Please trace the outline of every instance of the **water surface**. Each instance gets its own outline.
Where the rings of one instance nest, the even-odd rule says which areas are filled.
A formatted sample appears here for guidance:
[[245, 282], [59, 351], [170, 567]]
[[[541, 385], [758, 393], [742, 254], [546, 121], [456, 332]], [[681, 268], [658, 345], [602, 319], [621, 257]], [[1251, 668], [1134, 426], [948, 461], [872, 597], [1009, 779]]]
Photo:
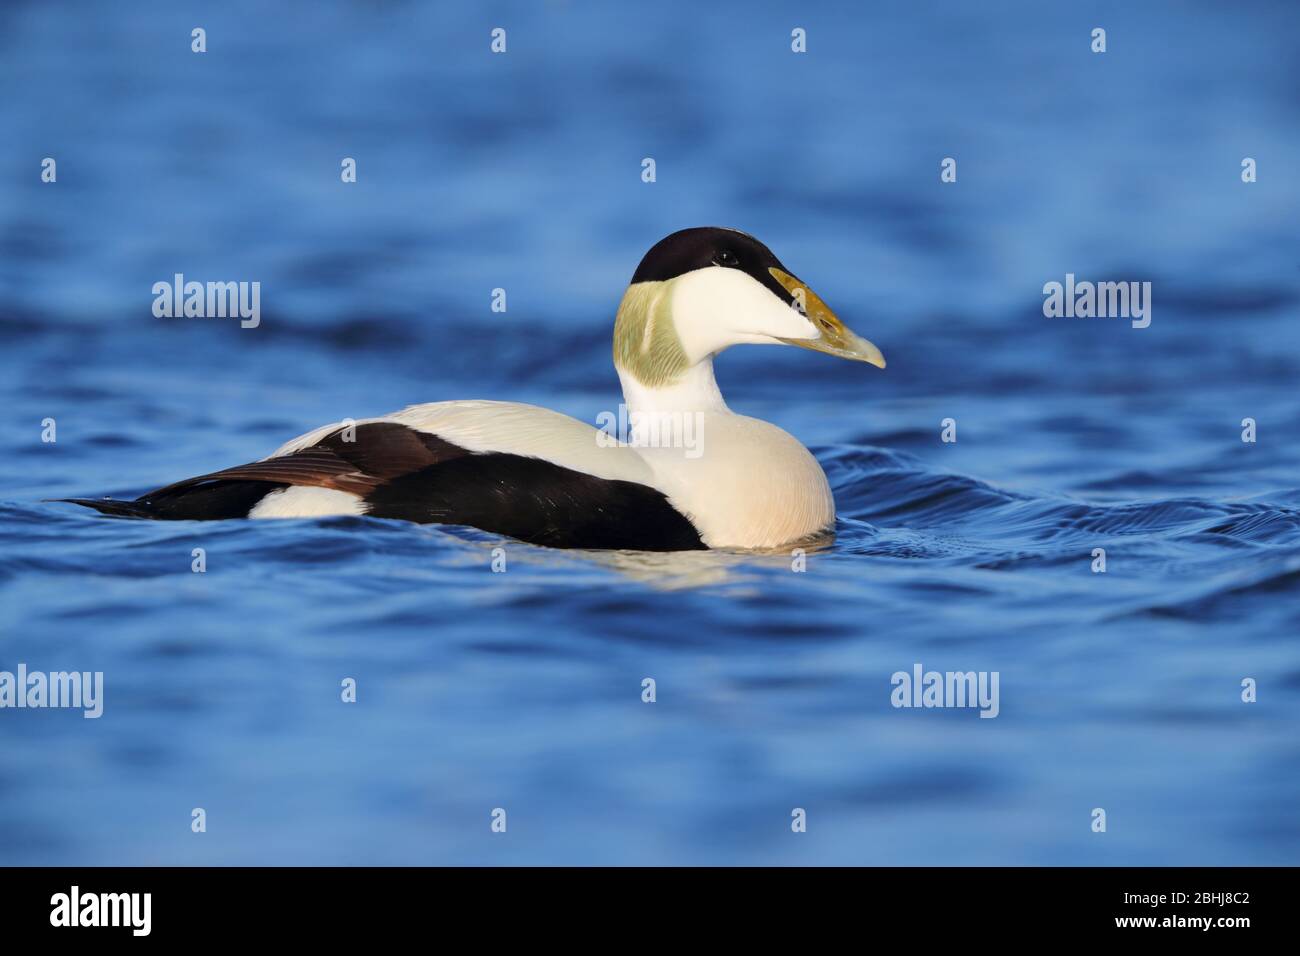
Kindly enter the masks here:
[[[761, 4], [313, 4], [9, 4], [0, 8], [0, 406], [0, 668], [103, 670], [106, 713], [0, 710], [0, 861], [7, 863], [438, 863], [1293, 864], [1299, 860], [1300, 444], [1296, 157], [1300, 154], [1298, 19], [1285, 4], [1099, 5], [1085, 13], [1034, 4], [790, 10]], [[889, 358], [886, 372], [789, 349], [735, 349], [719, 359], [718, 379], [733, 409], [778, 423], [814, 449], [832, 481], [840, 516], [835, 540], [795, 573], [789, 555], [600, 555], [546, 551], [470, 531], [363, 519], [161, 524], [108, 520], [44, 498], [128, 493], [255, 458], [318, 424], [453, 397], [533, 401], [591, 421], [619, 401], [608, 349], [613, 311], [639, 256], [664, 233], [703, 223], [753, 231]], [[1041, 287], [1066, 276], [1153, 282], [1153, 324], [1043, 318]], [[262, 282], [263, 323], [152, 317], [150, 286], [174, 275]], [[890, 707], [890, 675], [919, 663], [932, 669], [1000, 672], [1000, 715]], [[508, 28], [508, 54], [487, 52], [491, 27]], [[938, 182], [944, 156], [959, 159], [958, 183]], [[193, 26], [207, 27], [209, 53], [189, 52]], [[792, 27], [808, 29], [809, 53], [789, 52]], [[58, 183], [39, 182], [42, 157], [58, 158]], [[1108, 53], [1088, 52], [1095, 25], [1108, 28]], [[358, 159], [358, 183], [338, 181], [343, 156]], [[1242, 157], [1258, 160], [1259, 182], [1239, 181]], [[1244, 677], [1259, 681], [1259, 703], [1240, 702]], [[790, 832], [793, 807], [807, 809], [808, 833]], [[488, 830], [495, 807], [508, 810], [507, 834]], [[190, 832], [192, 808], [207, 810], [208, 833]], [[357, 703], [339, 701], [345, 677], [358, 681]], [[508, 290], [506, 314], [488, 309], [496, 287]], [[657, 159], [657, 183], [640, 181], [644, 157]], [[192, 549], [206, 549], [207, 573], [191, 573]], [[1088, 827], [1095, 807], [1108, 811], [1105, 835]], [[57, 420], [57, 443], [40, 441], [44, 418]], [[641, 702], [643, 678], [657, 681], [657, 703]]]

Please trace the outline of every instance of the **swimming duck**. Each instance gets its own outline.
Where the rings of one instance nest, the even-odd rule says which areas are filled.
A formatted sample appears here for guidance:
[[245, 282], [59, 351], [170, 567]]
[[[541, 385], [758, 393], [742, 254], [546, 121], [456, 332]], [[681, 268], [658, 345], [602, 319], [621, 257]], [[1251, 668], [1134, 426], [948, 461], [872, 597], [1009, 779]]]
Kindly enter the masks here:
[[622, 385], [631, 435], [616, 436], [553, 410], [524, 404], [492, 401], [454, 401], [417, 405], [384, 417], [330, 424], [290, 441], [265, 459], [175, 482], [133, 500], [64, 499], [111, 515], [155, 519], [282, 518], [353, 515], [468, 526], [549, 547], [665, 551], [711, 548], [770, 549], [812, 539], [833, 526], [836, 511], [827, 478], [814, 456], [795, 438], [772, 424], [731, 412], [715, 383], [712, 359], [735, 344], [787, 344], [885, 368], [881, 350], [853, 332], [759, 240], [733, 228], [703, 227], [678, 231], [657, 242], [641, 261], [616, 313], [612, 357]]

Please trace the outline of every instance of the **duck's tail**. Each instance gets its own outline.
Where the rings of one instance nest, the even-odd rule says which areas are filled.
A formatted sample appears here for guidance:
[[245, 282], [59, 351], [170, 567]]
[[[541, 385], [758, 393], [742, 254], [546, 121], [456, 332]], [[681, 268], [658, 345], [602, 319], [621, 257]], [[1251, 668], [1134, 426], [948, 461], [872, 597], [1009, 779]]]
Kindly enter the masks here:
[[134, 500], [72, 498], [56, 500], [91, 508], [105, 515], [128, 518], [160, 520], [211, 520], [248, 517], [253, 509], [266, 495], [288, 486], [284, 483], [256, 480], [210, 480], [205, 476], [156, 490]]
[[108, 499], [67, 498], [65, 499], [46, 499], [54, 502], [71, 503], [91, 508], [103, 514], [119, 517], [143, 518], [147, 519], [159, 517], [155, 509], [145, 502]]

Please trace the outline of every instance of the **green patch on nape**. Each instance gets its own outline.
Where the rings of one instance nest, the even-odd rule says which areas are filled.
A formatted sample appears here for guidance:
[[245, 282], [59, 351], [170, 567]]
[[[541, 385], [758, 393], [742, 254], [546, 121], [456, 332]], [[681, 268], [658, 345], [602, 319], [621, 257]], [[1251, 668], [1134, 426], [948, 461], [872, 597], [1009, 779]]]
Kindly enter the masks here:
[[689, 363], [674, 325], [671, 308], [673, 279], [665, 281], [650, 281], [635, 283], [629, 286], [619, 307], [616, 318], [613, 345], [615, 366], [630, 373], [644, 386], [659, 387], [673, 383], [688, 367]]

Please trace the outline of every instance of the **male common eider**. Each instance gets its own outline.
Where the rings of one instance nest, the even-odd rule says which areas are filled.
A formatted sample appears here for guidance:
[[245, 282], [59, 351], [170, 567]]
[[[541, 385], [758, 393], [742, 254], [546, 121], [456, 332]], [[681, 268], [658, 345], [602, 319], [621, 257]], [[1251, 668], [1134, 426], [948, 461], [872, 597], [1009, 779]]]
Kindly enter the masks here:
[[[729, 411], [714, 379], [712, 356], [739, 343], [794, 345], [885, 368], [879, 348], [852, 332], [756, 238], [735, 230], [705, 226], [676, 232], [654, 245], [640, 263], [616, 313], [613, 355], [633, 429], [630, 442], [611, 441], [606, 433], [556, 411], [513, 402], [455, 401], [418, 405], [381, 418], [327, 425], [291, 441], [265, 459], [169, 484], [132, 501], [65, 499], [111, 515], [156, 519], [286, 518], [346, 514], [469, 526], [549, 547], [667, 551], [709, 548], [770, 549], [813, 537], [834, 525], [834, 499], [819, 463], [796, 439], [773, 425]], [[689, 416], [697, 448], [685, 450], [679, 442], [653, 441], [649, 429]]]

